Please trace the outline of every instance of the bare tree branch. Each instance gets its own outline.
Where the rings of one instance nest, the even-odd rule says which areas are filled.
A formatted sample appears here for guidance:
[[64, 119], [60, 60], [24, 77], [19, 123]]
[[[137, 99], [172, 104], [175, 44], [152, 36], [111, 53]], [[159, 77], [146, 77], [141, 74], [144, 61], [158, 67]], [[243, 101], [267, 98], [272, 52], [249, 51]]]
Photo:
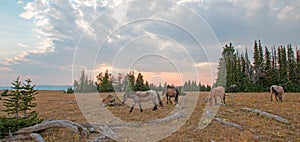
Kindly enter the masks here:
[[263, 111], [252, 108], [249, 108], [245, 107], [240, 110], [242, 110], [247, 112], [251, 112], [261, 115], [271, 118], [283, 123], [288, 124], [289, 124], [289, 121], [288, 120], [276, 115], [271, 114]]

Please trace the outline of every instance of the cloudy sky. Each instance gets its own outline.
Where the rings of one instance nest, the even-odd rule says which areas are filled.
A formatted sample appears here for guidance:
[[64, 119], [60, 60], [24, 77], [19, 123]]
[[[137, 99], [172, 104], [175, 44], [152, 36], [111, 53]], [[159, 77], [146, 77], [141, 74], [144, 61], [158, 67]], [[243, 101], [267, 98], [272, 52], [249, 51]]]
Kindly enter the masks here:
[[0, 31], [0, 86], [9, 86], [10, 82], [19, 76], [23, 79], [30, 78], [37, 84], [50, 84], [55, 85], [72, 84], [72, 80], [78, 78], [81, 70], [85, 69], [92, 78], [98, 73], [107, 69], [114, 74], [120, 73], [124, 74], [132, 70], [143, 73], [146, 79], [154, 83], [167, 81], [172, 84], [178, 85], [189, 79], [200, 81], [206, 84], [212, 84], [215, 78], [217, 63], [222, 51], [221, 47], [230, 42], [242, 52], [247, 47], [251, 54], [254, 39], [260, 39], [264, 46], [271, 47], [290, 43], [295, 47], [300, 45], [300, 0], [169, 0], [129, 0], [85, 0], [0, 0], [0, 7], [1, 22]]

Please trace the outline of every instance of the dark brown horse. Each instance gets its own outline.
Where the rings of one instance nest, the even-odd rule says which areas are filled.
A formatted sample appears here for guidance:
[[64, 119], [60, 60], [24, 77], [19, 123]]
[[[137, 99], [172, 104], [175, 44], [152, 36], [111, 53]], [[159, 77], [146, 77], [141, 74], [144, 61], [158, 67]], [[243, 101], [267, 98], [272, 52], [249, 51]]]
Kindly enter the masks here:
[[162, 95], [166, 94], [167, 100], [167, 105], [170, 100], [171, 105], [172, 104], [173, 104], [171, 100], [172, 97], [174, 97], [174, 102], [175, 100], [176, 104], [178, 104], [178, 100], [179, 92], [177, 88], [173, 87], [167, 86], [165, 90], [163, 91]]
[[282, 86], [274, 85], [273, 84], [270, 88], [271, 96], [271, 102], [272, 100], [272, 96], [274, 93], [276, 101], [278, 102], [278, 98], [282, 103], [282, 96], [284, 92], [284, 90]]

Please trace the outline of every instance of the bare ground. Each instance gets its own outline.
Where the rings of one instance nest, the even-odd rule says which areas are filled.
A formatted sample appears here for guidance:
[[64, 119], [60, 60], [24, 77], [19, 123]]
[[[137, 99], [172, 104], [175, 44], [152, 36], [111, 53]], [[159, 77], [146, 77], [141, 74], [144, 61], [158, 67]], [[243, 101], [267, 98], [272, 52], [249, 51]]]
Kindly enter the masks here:
[[[204, 108], [206, 104], [204, 100], [208, 96], [208, 92], [200, 92], [199, 95], [197, 106], [189, 119], [181, 128], [171, 135], [161, 140], [169, 142], [200, 141], [254, 141], [300, 141], [300, 93], [284, 93], [283, 102], [270, 101], [270, 94], [266, 92], [264, 93], [227, 93], [226, 104], [225, 106], [221, 106], [217, 114], [217, 116], [227, 121], [239, 124], [245, 128], [241, 130], [221, 124], [214, 120], [209, 126], [204, 129], [198, 129], [198, 123]], [[75, 95], [71, 94], [65, 94], [61, 91], [39, 91], [39, 93], [36, 97], [37, 106], [34, 110], [38, 112], [40, 118], [47, 120], [68, 120], [80, 123], [88, 123], [78, 107]], [[146, 109], [141, 113], [137, 108], [131, 113], [128, 112], [130, 108], [129, 106], [107, 107], [114, 115], [125, 121], [130, 122], [147, 121], [166, 117], [176, 106], [168, 104], [163, 99], [164, 107], [162, 108], [158, 107], [158, 111], [151, 111], [152, 108]], [[85, 141], [87, 140], [68, 130], [64, 129], [49, 129], [42, 133], [42, 135], [46, 141], [52, 142], [59, 141]], [[253, 108], [268, 112], [282, 117], [288, 120], [291, 124], [284, 124], [269, 118], [240, 110], [243, 107]], [[3, 109], [3, 98], [0, 102], [0, 109]], [[3, 112], [0, 112], [0, 115], [7, 115]], [[108, 93], [104, 93], [99, 96], [104, 96]]]

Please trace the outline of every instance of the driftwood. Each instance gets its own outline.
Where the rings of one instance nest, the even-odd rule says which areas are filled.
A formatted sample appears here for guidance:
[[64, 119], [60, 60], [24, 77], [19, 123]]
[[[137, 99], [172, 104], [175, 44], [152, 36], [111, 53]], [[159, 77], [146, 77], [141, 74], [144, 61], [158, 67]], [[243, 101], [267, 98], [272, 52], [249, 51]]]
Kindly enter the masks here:
[[240, 125], [235, 123], [229, 122], [226, 121], [221, 119], [221, 118], [216, 117], [215, 120], [222, 124], [237, 128], [241, 130], [243, 130], [243, 127]]
[[11, 141], [24, 140], [34, 140], [36, 142], [45, 142], [43, 138], [42, 138], [40, 134], [36, 133], [33, 133], [29, 134], [20, 134], [12, 136], [11, 136], [8, 138], [3, 140], [3, 141], [7, 141], [7, 142]]
[[29, 127], [20, 129], [12, 134], [28, 134], [51, 128], [67, 128], [81, 135], [82, 136], [88, 137], [89, 135], [89, 131], [84, 127], [80, 124], [71, 121], [65, 120], [54, 120], [50, 121], [46, 121], [36, 125]]
[[104, 140], [105, 139], [109, 139], [113, 138], [117, 139], [117, 137], [114, 132], [114, 130], [117, 130], [123, 127], [124, 126], [132, 126], [147, 125], [151, 125], [163, 122], [171, 121], [185, 116], [184, 115], [182, 112], [177, 112], [167, 117], [161, 119], [149, 121], [147, 122], [130, 122], [122, 124], [111, 124], [107, 125], [99, 124], [90, 124], [90, 126], [96, 129], [99, 128], [100, 130], [100, 134], [93, 139], [89, 140], [89, 142], [99, 142]]
[[82, 136], [87, 137], [92, 133], [98, 133], [98, 135], [94, 138], [88, 141], [91, 142], [97, 142], [102, 141], [105, 139], [117, 138], [113, 130], [117, 130], [121, 128], [119, 127], [126, 126], [137, 126], [143, 124], [148, 124], [150, 125], [173, 120], [184, 116], [184, 114], [180, 112], [178, 112], [162, 119], [161, 119], [145, 122], [134, 122], [119, 124], [110, 124], [106, 125], [102, 124], [79, 124], [71, 121], [65, 120], [58, 120], [46, 121], [36, 125], [25, 128], [23, 128], [15, 132], [11, 133], [11, 135], [7, 138], [2, 141], [6, 141], [25, 140], [34, 140], [37, 142], [44, 142], [43, 138], [37, 133], [34, 133], [51, 128], [66, 128], [71, 130], [81, 135]]
[[245, 107], [240, 110], [242, 110], [247, 112], [251, 112], [261, 115], [271, 118], [283, 123], [288, 124], [289, 124], [289, 121], [288, 120], [276, 115], [270, 114], [270, 113], [259, 110], [253, 108], [249, 108]]

